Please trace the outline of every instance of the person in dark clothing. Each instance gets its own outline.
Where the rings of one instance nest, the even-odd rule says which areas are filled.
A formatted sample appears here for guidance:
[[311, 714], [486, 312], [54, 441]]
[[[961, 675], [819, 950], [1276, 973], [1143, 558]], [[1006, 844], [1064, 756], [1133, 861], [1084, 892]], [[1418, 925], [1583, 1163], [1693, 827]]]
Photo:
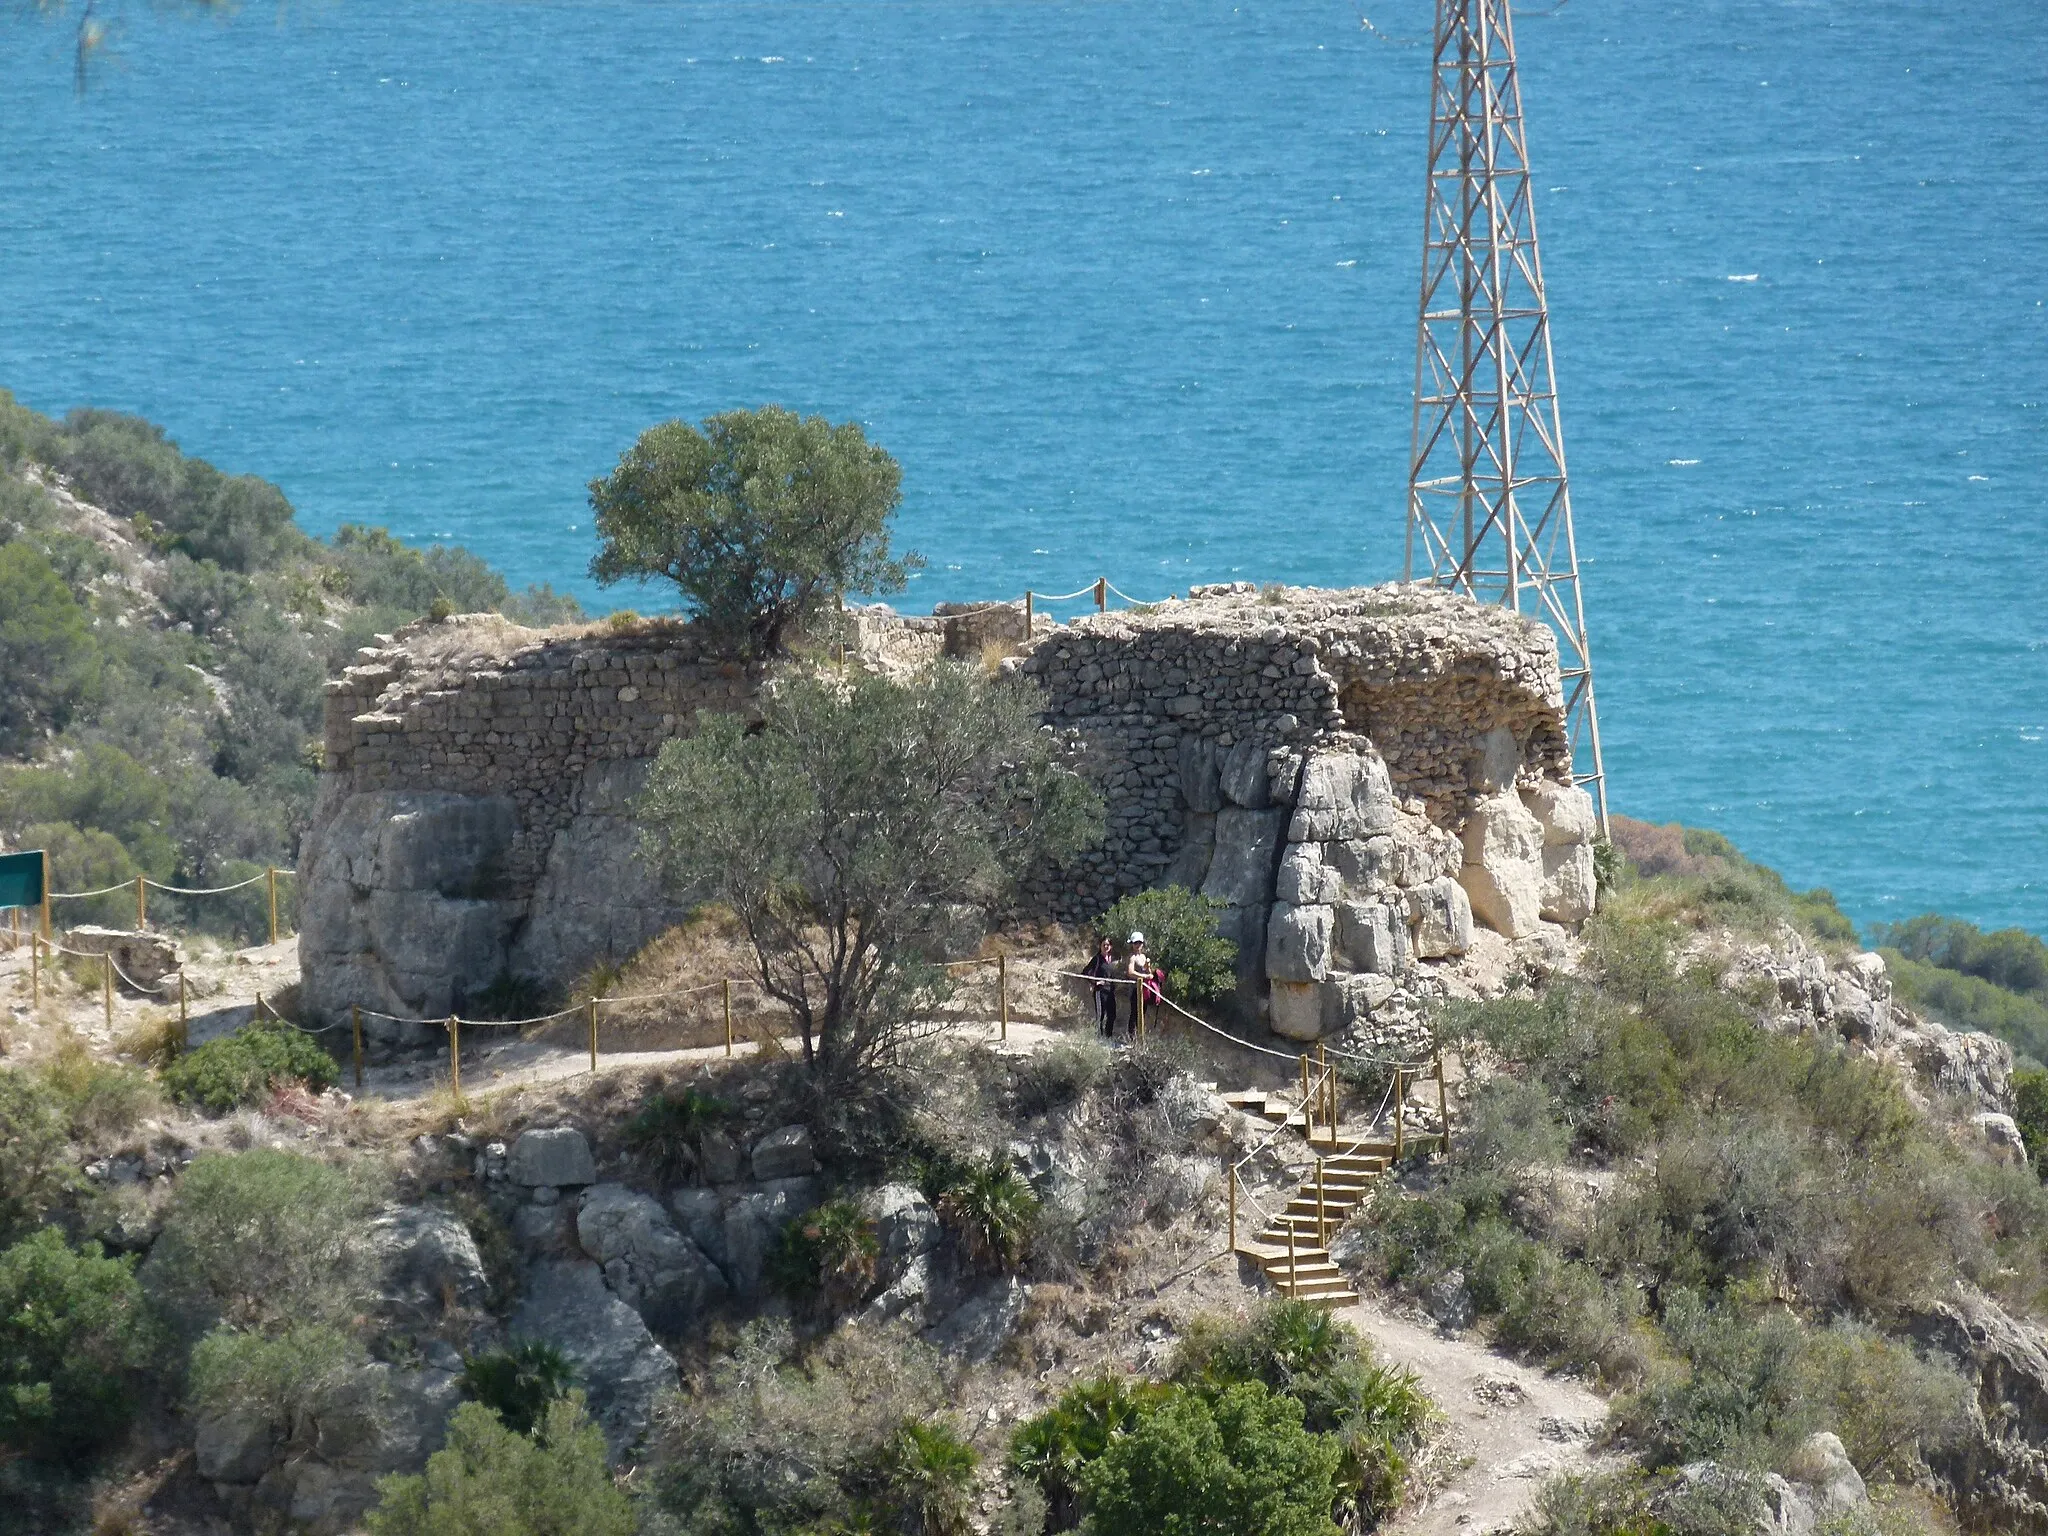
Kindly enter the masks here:
[[1083, 974], [1093, 979], [1092, 992], [1099, 1033], [1107, 1040], [1114, 1037], [1117, 1008], [1115, 977], [1117, 970], [1112, 941], [1106, 936], [1100, 940], [1097, 951], [1084, 968]]

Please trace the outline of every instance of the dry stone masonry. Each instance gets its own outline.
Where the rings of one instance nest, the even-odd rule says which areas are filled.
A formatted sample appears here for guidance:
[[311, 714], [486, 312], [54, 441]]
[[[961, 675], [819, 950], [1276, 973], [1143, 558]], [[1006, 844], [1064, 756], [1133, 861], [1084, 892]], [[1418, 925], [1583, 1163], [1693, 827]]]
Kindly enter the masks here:
[[[1040, 871], [1022, 893], [1027, 913], [1085, 922], [1130, 891], [1174, 882], [1216, 898], [1240, 953], [1239, 1012], [1295, 1040], [1412, 1029], [1418, 999], [1473, 988], [1476, 951], [1559, 944], [1593, 907], [1592, 805], [1570, 782], [1555, 644], [1542, 624], [1436, 590], [1395, 586], [1340, 592], [1233, 585], [1195, 589], [1185, 601], [1025, 628], [1021, 605], [972, 605], [917, 619], [857, 609], [850, 625], [862, 666], [898, 672], [942, 655], [992, 662], [1043, 692], [1046, 722], [1107, 800], [1107, 838], [1073, 868]], [[698, 711], [753, 710], [764, 677], [702, 655], [690, 625], [669, 622], [536, 634], [486, 615], [412, 627], [329, 685], [326, 771], [307, 850], [301, 958], [308, 1009], [330, 1019], [354, 1004], [397, 1015], [441, 1017], [507, 977], [557, 991], [597, 959], [622, 958], [679, 917], [642, 864], [629, 806], [663, 740], [692, 730]]]

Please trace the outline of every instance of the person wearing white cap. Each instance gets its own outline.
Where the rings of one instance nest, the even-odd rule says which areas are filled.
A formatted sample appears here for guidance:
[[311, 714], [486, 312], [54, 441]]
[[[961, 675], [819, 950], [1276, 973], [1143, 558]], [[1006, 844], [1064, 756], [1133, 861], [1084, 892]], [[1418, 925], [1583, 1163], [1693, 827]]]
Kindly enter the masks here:
[[1135, 1035], [1139, 1015], [1141, 991], [1152, 991], [1154, 971], [1146, 951], [1146, 941], [1142, 932], [1133, 931], [1127, 940], [1128, 952], [1125, 964], [1126, 975], [1135, 983], [1130, 989], [1129, 1020], [1128, 1034]]

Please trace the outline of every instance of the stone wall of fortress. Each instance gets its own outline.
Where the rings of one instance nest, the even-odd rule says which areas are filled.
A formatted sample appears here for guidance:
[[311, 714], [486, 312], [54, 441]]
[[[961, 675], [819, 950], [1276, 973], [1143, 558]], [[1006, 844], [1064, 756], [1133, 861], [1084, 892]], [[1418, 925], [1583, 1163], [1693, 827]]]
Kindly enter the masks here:
[[[1174, 881], [1215, 896], [1241, 949], [1241, 1010], [1298, 1039], [1406, 1020], [1474, 944], [1474, 917], [1511, 942], [1534, 938], [1547, 923], [1575, 924], [1591, 907], [1591, 806], [1568, 783], [1555, 647], [1543, 626], [1439, 591], [1393, 587], [1340, 592], [1198, 587], [1187, 600], [1035, 627], [1025, 642], [1020, 606], [982, 607], [916, 620], [865, 610], [858, 625], [862, 663], [882, 670], [1017, 649], [1000, 667], [1042, 690], [1047, 720], [1106, 797], [1108, 835], [1075, 869], [1040, 872], [1021, 894], [1026, 912], [1082, 922], [1130, 890]], [[404, 1016], [443, 1016], [507, 976], [559, 989], [596, 960], [623, 957], [679, 917], [640, 865], [629, 805], [662, 741], [689, 730], [698, 712], [754, 708], [763, 675], [701, 654], [691, 626], [668, 621], [540, 634], [477, 615], [407, 630], [329, 686], [323, 788], [306, 849], [301, 948], [307, 1009], [330, 1018], [353, 1004]]]

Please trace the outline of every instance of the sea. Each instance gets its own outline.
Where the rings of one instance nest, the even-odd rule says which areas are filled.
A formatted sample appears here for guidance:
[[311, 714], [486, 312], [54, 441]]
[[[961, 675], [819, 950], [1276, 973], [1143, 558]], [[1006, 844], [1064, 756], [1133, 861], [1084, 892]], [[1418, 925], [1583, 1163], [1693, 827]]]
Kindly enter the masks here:
[[[71, 22], [15, 6], [0, 21], [0, 385], [48, 412], [88, 403], [145, 414], [190, 452], [279, 482], [313, 532], [355, 521], [472, 548], [521, 584], [546, 580], [596, 609], [672, 607], [658, 589], [593, 586], [587, 488], [650, 423], [769, 402], [860, 424], [904, 465], [899, 541], [929, 560], [901, 605], [1113, 585], [1140, 600], [1223, 579], [1352, 585], [1400, 576], [1433, 19], [1424, 0], [727, 0], [250, 0], [219, 15], [101, 0], [111, 39], [76, 89]], [[1612, 806], [1628, 816], [1716, 827], [1800, 886], [1826, 885], [1864, 926], [1931, 909], [2048, 935], [2048, 7], [2028, 0], [1555, 0], [1518, 11], [1516, 29]]]

